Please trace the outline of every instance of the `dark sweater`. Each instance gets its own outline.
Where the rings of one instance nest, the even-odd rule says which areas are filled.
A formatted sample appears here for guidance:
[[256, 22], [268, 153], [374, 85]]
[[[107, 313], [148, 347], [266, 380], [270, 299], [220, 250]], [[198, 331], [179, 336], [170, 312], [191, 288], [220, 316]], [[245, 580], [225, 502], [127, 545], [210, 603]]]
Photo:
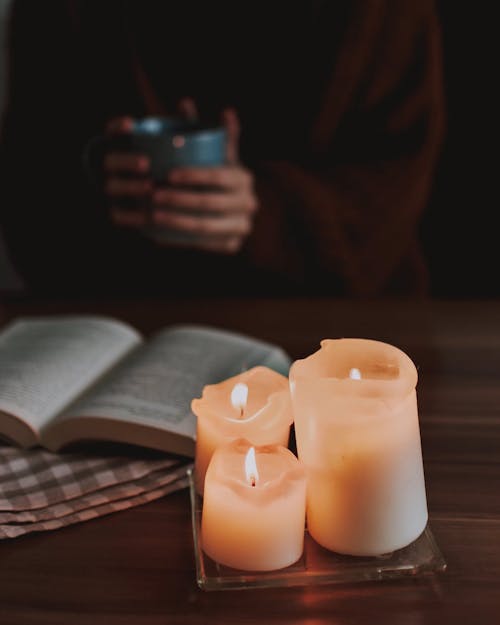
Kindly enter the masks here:
[[[10, 83], [0, 154], [0, 207], [2, 224], [15, 264], [31, 289], [64, 294], [71, 292], [230, 292], [268, 292], [316, 292], [341, 295], [425, 294], [428, 277], [418, 242], [418, 225], [429, 194], [442, 137], [443, 103], [439, 31], [432, 1], [376, 0], [290, 3], [176, 3], [144, 1], [60, 1], [14, 0], [11, 28]], [[188, 95], [194, 97], [203, 116], [212, 121], [227, 104], [238, 108], [242, 126], [241, 160], [254, 172], [261, 206], [253, 231], [240, 255], [228, 257], [159, 247], [138, 233], [114, 227], [102, 198], [89, 184], [82, 169], [82, 149], [89, 137], [101, 133], [107, 120], [119, 114], [173, 113], [178, 98]]]

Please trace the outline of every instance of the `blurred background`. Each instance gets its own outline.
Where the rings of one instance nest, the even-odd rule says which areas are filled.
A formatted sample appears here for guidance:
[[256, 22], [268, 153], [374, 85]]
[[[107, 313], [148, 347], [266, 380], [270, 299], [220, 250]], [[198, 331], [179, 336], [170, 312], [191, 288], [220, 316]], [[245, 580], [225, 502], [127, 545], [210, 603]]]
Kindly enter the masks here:
[[[431, 275], [432, 295], [436, 297], [496, 297], [500, 295], [500, 280], [496, 274], [500, 264], [500, 251], [495, 223], [496, 201], [493, 186], [496, 177], [493, 171], [493, 162], [487, 155], [487, 146], [492, 142], [492, 103], [487, 85], [492, 81], [493, 38], [486, 37], [485, 29], [494, 16], [485, 13], [489, 3], [481, 4], [482, 15], [471, 15], [470, 6], [450, 1], [442, 0], [437, 3], [442, 28], [445, 84], [447, 103], [447, 132], [433, 191], [421, 228], [421, 235]], [[5, 72], [6, 56], [6, 31], [11, 0], [0, 0], [0, 113], [3, 106], [7, 84]], [[22, 285], [9, 260], [0, 231], [0, 290], [7, 291], [22, 289]]]
[[[6, 33], [9, 11], [11, 0], [0, 0], [0, 116], [2, 115], [4, 103], [6, 86]], [[0, 290], [7, 291], [11, 290], [18, 291], [22, 288], [21, 280], [14, 270], [8, 257], [3, 238], [2, 232], [0, 230]]]
[[490, 31], [494, 23], [491, 3], [481, 3], [480, 12], [472, 12], [466, 4], [440, 0], [438, 4], [443, 39], [444, 73], [447, 104], [447, 131], [433, 192], [423, 224], [422, 235], [432, 278], [433, 293], [438, 296], [467, 297], [498, 297], [500, 293], [498, 270], [500, 266], [500, 251], [496, 213], [498, 209], [495, 165], [496, 157], [491, 158], [495, 148], [493, 115], [494, 103], [492, 99], [494, 76], [498, 73], [493, 64], [498, 55], [494, 36]]

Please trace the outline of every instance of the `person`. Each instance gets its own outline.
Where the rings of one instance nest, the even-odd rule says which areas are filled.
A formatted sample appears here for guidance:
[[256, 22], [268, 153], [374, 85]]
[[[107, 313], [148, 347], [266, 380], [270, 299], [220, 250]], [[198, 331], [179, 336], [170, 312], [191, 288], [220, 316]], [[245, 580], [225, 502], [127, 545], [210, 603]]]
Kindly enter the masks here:
[[[443, 135], [444, 121], [439, 26], [433, 1], [316, 1], [258, 6], [253, 3], [165, 3], [133, 0], [41, 2], [14, 0], [11, 22], [9, 88], [0, 153], [2, 224], [14, 263], [32, 290], [47, 293], [267, 293], [317, 293], [360, 297], [386, 295], [426, 295], [426, 268], [418, 240], [419, 222], [427, 204]], [[178, 169], [170, 175], [168, 188], [154, 189], [147, 175], [147, 160], [110, 152], [104, 160], [105, 184], [97, 193], [82, 169], [82, 151], [89, 138], [103, 132], [126, 132], [132, 117], [175, 114], [180, 107], [184, 114], [224, 121], [230, 137], [228, 165], [208, 170]], [[155, 227], [198, 233], [197, 243], [188, 248], [162, 244], [144, 234], [144, 211], [123, 210], [129, 197], [150, 199]], [[198, 217], [173, 214], [172, 205], [198, 209]]]

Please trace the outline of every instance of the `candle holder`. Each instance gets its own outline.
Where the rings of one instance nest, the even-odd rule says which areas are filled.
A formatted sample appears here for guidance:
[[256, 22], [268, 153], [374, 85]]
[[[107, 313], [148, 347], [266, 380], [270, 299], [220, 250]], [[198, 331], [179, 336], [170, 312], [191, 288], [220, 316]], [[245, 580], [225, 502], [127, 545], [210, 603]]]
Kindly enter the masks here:
[[412, 543], [404, 548], [382, 556], [371, 557], [345, 556], [326, 550], [313, 540], [306, 529], [304, 539], [304, 552], [298, 562], [284, 569], [266, 572], [254, 572], [242, 571], [219, 564], [206, 555], [201, 548], [201, 516], [203, 498], [196, 492], [193, 471], [188, 471], [190, 492], [193, 536], [197, 583], [200, 588], [207, 591], [299, 586], [342, 583], [357, 583], [426, 575], [445, 571], [447, 565], [439, 549], [428, 524], [420, 536]]

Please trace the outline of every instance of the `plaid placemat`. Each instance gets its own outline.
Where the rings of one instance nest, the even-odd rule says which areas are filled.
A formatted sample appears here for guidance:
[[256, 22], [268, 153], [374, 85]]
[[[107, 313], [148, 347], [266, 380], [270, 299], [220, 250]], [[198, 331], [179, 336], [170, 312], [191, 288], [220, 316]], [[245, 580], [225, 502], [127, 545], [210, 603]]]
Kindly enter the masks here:
[[76, 453], [53, 454], [43, 449], [23, 450], [8, 446], [0, 446], [0, 539], [16, 537], [30, 532], [54, 529], [101, 516], [148, 502], [187, 486], [187, 469], [192, 465], [181, 458], [163, 455], [155, 458], [142, 458]]

